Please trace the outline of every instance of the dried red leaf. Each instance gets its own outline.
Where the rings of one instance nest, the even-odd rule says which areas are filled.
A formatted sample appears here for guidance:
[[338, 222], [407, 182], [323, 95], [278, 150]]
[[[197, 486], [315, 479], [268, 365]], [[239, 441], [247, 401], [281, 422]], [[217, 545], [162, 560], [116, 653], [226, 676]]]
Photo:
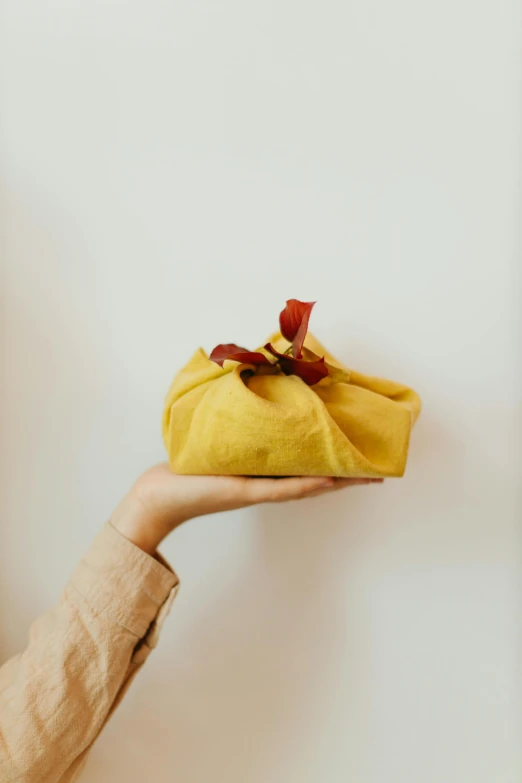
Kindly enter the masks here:
[[292, 353], [295, 358], [302, 359], [302, 349], [308, 328], [309, 318], [315, 302], [304, 302], [294, 299], [287, 300], [285, 309], [280, 314], [280, 329], [283, 336], [287, 340], [292, 343]]
[[307, 385], [314, 385], [324, 378], [328, 376], [329, 372], [324, 357], [315, 361], [307, 361], [295, 358], [286, 354], [282, 354], [275, 350], [271, 344], [267, 343], [264, 348], [278, 358], [279, 364], [283, 372], [287, 375], [296, 375], [302, 379]]
[[225, 360], [230, 360], [245, 363], [259, 365], [272, 365], [267, 357], [260, 352], [252, 352], [235, 344], [220, 344], [214, 348], [209, 357], [210, 360], [222, 367]]

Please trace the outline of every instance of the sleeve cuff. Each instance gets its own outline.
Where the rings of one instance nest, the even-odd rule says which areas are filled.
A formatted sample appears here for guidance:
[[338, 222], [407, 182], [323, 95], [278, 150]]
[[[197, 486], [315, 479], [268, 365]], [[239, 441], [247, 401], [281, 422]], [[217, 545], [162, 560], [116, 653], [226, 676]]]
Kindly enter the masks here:
[[89, 603], [96, 611], [109, 615], [115, 623], [127, 629], [141, 639], [145, 637], [152, 623], [166, 614], [178, 589], [179, 581], [177, 576], [163, 558], [155, 559], [140, 549], [122, 535], [109, 521], [95, 539], [90, 549], [78, 565], [71, 579], [70, 583]]

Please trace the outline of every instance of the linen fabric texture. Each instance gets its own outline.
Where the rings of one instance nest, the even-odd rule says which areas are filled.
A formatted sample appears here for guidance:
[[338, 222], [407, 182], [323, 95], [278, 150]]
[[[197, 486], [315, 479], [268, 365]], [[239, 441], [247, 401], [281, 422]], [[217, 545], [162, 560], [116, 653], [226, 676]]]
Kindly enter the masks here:
[[[401, 477], [406, 467], [411, 430], [420, 412], [421, 402], [419, 396], [407, 386], [391, 381], [362, 374], [343, 366], [309, 333], [304, 342], [304, 357], [324, 356], [331, 374], [312, 387], [296, 376], [227, 361], [222, 368], [210, 360], [203, 349], [197, 350], [188, 363], [174, 378], [166, 399], [162, 425], [163, 436], [172, 471], [182, 474], [210, 474], [271, 476]], [[277, 332], [269, 340], [277, 351], [284, 352], [290, 344]]]

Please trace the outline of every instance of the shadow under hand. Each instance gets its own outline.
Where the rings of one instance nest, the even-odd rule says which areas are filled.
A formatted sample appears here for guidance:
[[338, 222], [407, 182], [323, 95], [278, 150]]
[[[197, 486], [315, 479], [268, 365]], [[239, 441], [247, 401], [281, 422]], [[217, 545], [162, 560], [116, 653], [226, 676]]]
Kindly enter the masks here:
[[[245, 531], [243, 519], [240, 530], [251, 534], [249, 555], [225, 586], [208, 578], [213, 587], [199, 607], [182, 606], [182, 590], [174, 611], [179, 612], [175, 655], [166, 639], [140, 678], [143, 687], [129, 694], [118, 719], [118, 736], [108, 737], [106, 762], [95, 752], [88, 781], [102, 780], [114, 762], [123, 780], [141, 781], [144, 763], [156, 782], [171, 781], [174, 769], [186, 783], [202, 783], [216, 779], [234, 783], [280, 781], [315, 782], [325, 761], [320, 749], [325, 743], [346, 758], [346, 772], [355, 761], [357, 738], [363, 719], [357, 692], [365, 678], [359, 668], [369, 642], [363, 616], [357, 616], [353, 569], [358, 547], [357, 531], [370, 488], [359, 487], [304, 501], [253, 509], [254, 529]], [[126, 735], [125, 760], [113, 751], [121, 736]], [[137, 732], [131, 721], [138, 712], [144, 731]], [[172, 676], [160, 678], [158, 672], [168, 666]], [[134, 738], [129, 749], [129, 732]]]

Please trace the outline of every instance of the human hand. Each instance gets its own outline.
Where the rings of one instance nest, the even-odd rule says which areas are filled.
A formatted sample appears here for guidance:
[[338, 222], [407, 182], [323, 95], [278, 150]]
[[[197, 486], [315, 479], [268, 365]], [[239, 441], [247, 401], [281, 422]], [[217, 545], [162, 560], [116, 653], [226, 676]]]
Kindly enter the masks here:
[[174, 474], [168, 464], [164, 463], [151, 468], [142, 475], [115, 511], [111, 520], [113, 525], [126, 537], [149, 554], [154, 554], [161, 541], [176, 527], [189, 519], [207, 514], [236, 509], [267, 502], [280, 502], [310, 497], [352, 486], [374, 483], [382, 483], [382, 479], [338, 479], [321, 477], [260, 478], [232, 476], [203, 476]]

